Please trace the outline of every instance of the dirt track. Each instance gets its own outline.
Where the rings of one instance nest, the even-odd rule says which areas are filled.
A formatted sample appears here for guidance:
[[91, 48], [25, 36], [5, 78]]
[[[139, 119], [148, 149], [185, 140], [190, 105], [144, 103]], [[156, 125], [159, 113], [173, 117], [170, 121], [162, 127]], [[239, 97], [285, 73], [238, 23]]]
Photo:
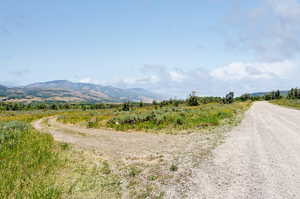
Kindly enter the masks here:
[[259, 102], [254, 104], [246, 114], [242, 124], [231, 132], [225, 143], [219, 147], [214, 152], [214, 158], [202, 165], [202, 167], [194, 170], [191, 179], [191, 191], [188, 198], [221, 198], [233, 198], [240, 199], [244, 198], [255, 199], [261, 198], [268, 199], [279, 199], [300, 198], [300, 111], [281, 107], [264, 102]]
[[[224, 143], [215, 149], [212, 157], [193, 168], [190, 163], [197, 156], [201, 157], [212, 149], [216, 143], [208, 140], [220, 140], [217, 134], [194, 134], [177, 136], [165, 135], [154, 135], [143, 133], [122, 133], [99, 130], [86, 129], [60, 124], [52, 117], [48, 122], [49, 127], [45, 127], [42, 120], [36, 121], [33, 126], [40, 130], [45, 129], [52, 134], [56, 140], [72, 143], [81, 147], [96, 148], [109, 158], [115, 159], [148, 161], [147, 156], [163, 155], [166, 162], [171, 161], [175, 154], [183, 154], [176, 159], [185, 169], [184, 173], [189, 169], [192, 173], [189, 179], [184, 179], [183, 183], [170, 185], [165, 189], [167, 198], [180, 198], [209, 199], [213, 198], [225, 199], [229, 198], [240, 199], [246, 198], [253, 199], [267, 199], [271, 198], [278, 199], [300, 198], [300, 111], [281, 107], [264, 102], [257, 102], [247, 112], [241, 124], [230, 132]], [[151, 157], [149, 161], [154, 161]]]
[[191, 149], [197, 147], [198, 151], [207, 150], [211, 144], [207, 137], [218, 136], [218, 134], [213, 135], [205, 134], [206, 132], [183, 135], [154, 134], [141, 132], [133, 132], [129, 133], [100, 129], [89, 129], [71, 125], [68, 125], [57, 122], [55, 117], [51, 117], [49, 118], [44, 118], [33, 123], [35, 129], [52, 134], [55, 140], [73, 144], [85, 148], [93, 148], [102, 152], [104, 156], [111, 160], [132, 159], [142, 159], [148, 156], [164, 155], [165, 156], [173, 156], [173, 154], [177, 154]]

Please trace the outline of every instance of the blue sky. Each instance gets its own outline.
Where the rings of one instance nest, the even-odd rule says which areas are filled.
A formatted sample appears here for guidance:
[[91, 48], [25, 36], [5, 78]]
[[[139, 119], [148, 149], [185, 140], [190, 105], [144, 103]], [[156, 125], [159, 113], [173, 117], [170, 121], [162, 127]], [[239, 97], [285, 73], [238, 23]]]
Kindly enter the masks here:
[[122, 87], [141, 87], [173, 96], [184, 96], [193, 90], [197, 90], [202, 95], [222, 95], [230, 90], [240, 93], [280, 88], [284, 89], [299, 85], [295, 74], [298, 74], [299, 28], [296, 27], [300, 19], [300, 3], [296, 0], [261, 0], [257, 1], [227, 0], [198, 0], [182, 1], [134, 0], [126, 1], [122, 0], [112, 1], [90, 0], [85, 1], [57, 0], [49, 1], [27, 0], [3, 0], [0, 5], [0, 59], [1, 77], [0, 84], [16, 84], [20, 85], [34, 82], [61, 79], [111, 85]]

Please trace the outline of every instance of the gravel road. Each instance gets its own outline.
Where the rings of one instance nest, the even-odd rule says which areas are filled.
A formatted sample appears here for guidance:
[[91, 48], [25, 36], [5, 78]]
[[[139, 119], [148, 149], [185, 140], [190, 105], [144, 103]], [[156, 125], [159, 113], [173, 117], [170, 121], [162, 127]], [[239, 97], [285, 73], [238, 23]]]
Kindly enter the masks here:
[[190, 181], [190, 192], [187, 198], [192, 198], [199, 199], [204, 198], [209, 199], [214, 198], [230, 199], [228, 198], [241, 199], [245, 198], [254, 199], [258, 199], [262, 198], [267, 199], [279, 199], [300, 198], [300, 111], [282, 107], [265, 102], [256, 102], [249, 110], [240, 126], [233, 129], [226, 139], [224, 143], [214, 150], [212, 158], [204, 163], [201, 167], [193, 170]]

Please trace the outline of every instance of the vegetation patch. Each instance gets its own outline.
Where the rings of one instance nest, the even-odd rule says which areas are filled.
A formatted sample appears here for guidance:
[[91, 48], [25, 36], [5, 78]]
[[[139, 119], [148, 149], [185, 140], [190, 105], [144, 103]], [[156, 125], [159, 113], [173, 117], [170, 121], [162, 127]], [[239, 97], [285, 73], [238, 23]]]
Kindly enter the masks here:
[[293, 108], [300, 109], [300, 99], [290, 99], [284, 98], [282, 99], [274, 100], [270, 101], [271, 103], [279, 105]]
[[230, 122], [235, 117], [237, 113], [242, 112], [248, 108], [252, 104], [248, 101], [246, 102], [239, 102], [228, 104], [212, 103], [195, 106], [190, 106], [183, 104], [176, 106], [156, 106], [138, 107], [132, 108], [129, 112], [128, 110], [124, 111], [117, 109], [89, 111], [83, 112], [68, 112], [61, 114], [58, 118], [59, 121], [64, 123], [79, 124], [89, 128], [110, 128], [121, 131], [128, 131], [128, 130], [157, 132], [174, 133], [186, 130], [194, 129], [201, 129], [211, 127], [216, 127], [224, 123], [224, 121]]

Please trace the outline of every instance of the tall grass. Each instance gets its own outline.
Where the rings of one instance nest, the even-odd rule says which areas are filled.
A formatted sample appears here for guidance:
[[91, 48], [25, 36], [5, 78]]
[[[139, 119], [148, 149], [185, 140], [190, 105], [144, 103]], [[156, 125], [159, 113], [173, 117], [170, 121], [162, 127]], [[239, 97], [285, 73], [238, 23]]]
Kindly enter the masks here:
[[9, 122], [1, 122], [0, 125], [0, 198], [60, 198], [61, 191], [59, 187], [55, 186], [55, 170], [59, 163], [58, 155], [55, 151], [53, 138], [49, 135], [40, 133], [32, 129], [30, 125], [27, 123], [19, 121], [13, 121]]
[[121, 198], [120, 178], [110, 169], [109, 164], [87, 151], [83, 153], [74, 149], [65, 143], [57, 143], [53, 140], [52, 135], [36, 132], [29, 123], [37, 119], [62, 113], [60, 111], [9, 111], [0, 113], [0, 199], [13, 198], [53, 199], [58, 198], [92, 198]]
[[279, 105], [284, 106], [295, 108], [300, 109], [300, 99], [291, 99], [281, 98], [283, 99], [274, 100], [270, 101], [271, 103]]

